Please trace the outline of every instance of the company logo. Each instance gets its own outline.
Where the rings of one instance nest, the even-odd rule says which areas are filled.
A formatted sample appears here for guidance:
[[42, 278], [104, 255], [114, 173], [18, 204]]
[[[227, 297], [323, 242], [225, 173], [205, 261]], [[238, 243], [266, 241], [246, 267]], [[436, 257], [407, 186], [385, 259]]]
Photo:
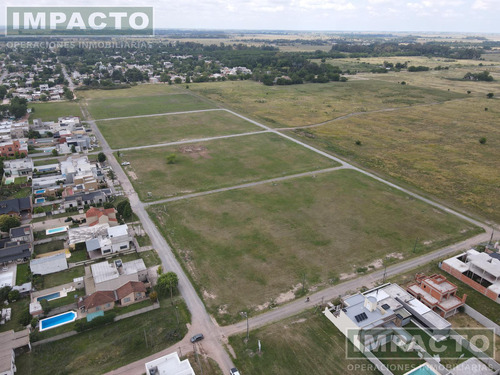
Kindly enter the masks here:
[[101, 35], [153, 35], [154, 31], [153, 24], [153, 7], [7, 7], [6, 35]]

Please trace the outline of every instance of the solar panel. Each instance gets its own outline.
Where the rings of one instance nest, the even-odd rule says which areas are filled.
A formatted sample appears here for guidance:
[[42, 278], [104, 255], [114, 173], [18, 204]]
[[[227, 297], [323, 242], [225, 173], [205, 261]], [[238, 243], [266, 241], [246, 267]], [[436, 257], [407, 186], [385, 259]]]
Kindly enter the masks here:
[[356, 322], [358, 322], [358, 323], [367, 319], [368, 319], [367, 315], [364, 312], [355, 316]]
[[384, 310], [387, 310], [391, 307], [387, 304], [383, 304], [382, 307]]

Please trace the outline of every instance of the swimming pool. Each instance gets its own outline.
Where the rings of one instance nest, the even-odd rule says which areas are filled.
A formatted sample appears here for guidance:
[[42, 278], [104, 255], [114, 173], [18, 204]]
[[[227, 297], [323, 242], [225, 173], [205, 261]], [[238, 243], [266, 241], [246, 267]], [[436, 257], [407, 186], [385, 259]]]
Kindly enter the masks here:
[[51, 300], [55, 299], [60, 297], [60, 292], [56, 292], [48, 295], [42, 296], [37, 298], [37, 301], [40, 301], [44, 299], [48, 301]]
[[76, 321], [77, 313], [73, 311], [70, 311], [65, 313], [41, 320], [40, 321], [40, 332], [46, 330]]
[[37, 190], [33, 193], [37, 194], [41, 194], [45, 193], [46, 190], [44, 189], [41, 189]]
[[436, 375], [436, 374], [432, 369], [428, 367], [428, 365], [424, 363], [416, 368], [406, 373], [405, 375]]
[[43, 198], [37, 198], [35, 199], [35, 203], [43, 203], [45, 202], [45, 198], [41, 197]]
[[64, 226], [62, 227], [61, 227], [49, 229], [46, 230], [46, 235], [49, 235], [59, 233], [65, 232], [67, 231], [69, 227], [68, 226]]

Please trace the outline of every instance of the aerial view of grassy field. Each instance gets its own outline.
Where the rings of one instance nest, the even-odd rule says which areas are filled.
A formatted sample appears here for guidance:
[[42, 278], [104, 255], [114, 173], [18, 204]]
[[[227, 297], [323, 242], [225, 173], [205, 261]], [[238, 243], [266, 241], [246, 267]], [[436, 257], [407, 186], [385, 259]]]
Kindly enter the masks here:
[[[379, 373], [370, 367], [370, 363], [363, 355], [358, 353], [359, 359], [347, 359], [345, 336], [319, 311], [310, 310], [301, 314], [250, 332], [250, 339], [248, 343], [244, 343], [245, 334], [230, 336], [229, 341], [237, 356], [235, 363], [242, 374], [266, 374], [285, 375], [292, 374], [299, 375], [311, 373], [312, 368], [316, 374], [360, 374], [359, 368], [364, 368], [363, 374], [370, 375]], [[258, 352], [258, 340], [261, 340], [261, 353]]]
[[44, 121], [57, 121], [58, 117], [73, 116], [82, 116], [78, 102], [72, 101], [65, 101], [63, 102], [31, 103], [28, 104], [28, 107], [34, 110], [30, 115], [29, 119], [31, 123], [34, 119], [40, 118]]
[[[111, 98], [91, 99], [87, 100], [88, 107], [91, 114], [94, 119], [100, 119], [144, 115], [166, 113], [170, 112], [185, 111], [214, 108], [214, 106], [207, 102], [192, 95], [184, 94], [170, 94], [166, 95], [138, 96], [130, 97], [126, 96]], [[115, 90], [118, 91], [126, 91], [124, 90]]]
[[78, 98], [93, 99], [126, 98], [146, 96], [163, 95], [179, 92], [177, 86], [165, 84], [141, 84], [128, 88], [112, 90], [77, 90], [76, 94]]
[[465, 97], [465, 94], [427, 88], [401, 85], [396, 82], [387, 82], [372, 80], [351, 80], [347, 82], [334, 82], [322, 84], [308, 84], [285, 86], [265, 86], [258, 82], [248, 81], [220, 82], [195, 84], [190, 86], [190, 90], [247, 115], [272, 127], [295, 127], [324, 122], [354, 112], [363, 112], [388, 108], [445, 101]]
[[324, 174], [199, 197], [151, 207], [149, 212], [164, 235], [170, 242], [192, 277], [211, 312], [223, 323], [236, 319], [239, 310], [261, 311], [273, 303], [294, 298], [294, 293], [300, 293], [302, 280], [306, 280], [307, 287], [319, 287], [382, 267], [384, 262], [409, 258], [471, 236], [482, 230], [451, 215], [446, 214], [355, 171], [341, 170]]
[[[364, 166], [408, 183], [457, 206], [497, 221], [500, 219], [500, 213], [497, 208], [500, 203], [500, 176], [497, 172], [500, 152], [500, 130], [497, 125], [500, 117], [500, 101], [486, 98], [470, 98], [462, 101], [454, 101], [432, 106], [423, 106], [416, 108], [406, 108], [389, 112], [366, 114], [328, 123], [322, 126], [295, 132], [302, 140], [352, 160]], [[484, 145], [479, 142], [482, 137], [485, 141]]]
[[213, 111], [209, 112], [194, 113], [143, 118], [136, 118], [107, 121], [98, 121], [97, 123], [102, 133], [106, 138], [111, 147], [116, 149], [120, 148], [138, 146], [192, 139], [242, 133], [254, 131], [263, 129], [242, 119], [224, 111]]
[[[132, 163], [125, 169], [141, 199], [150, 201], [170, 197], [175, 195], [208, 190], [276, 177], [337, 166], [337, 163], [277, 135], [266, 133], [183, 145], [134, 150], [121, 151], [119, 160]], [[176, 154], [176, 163], [168, 164], [166, 158], [170, 154]], [[151, 198], [146, 194], [151, 191]]]

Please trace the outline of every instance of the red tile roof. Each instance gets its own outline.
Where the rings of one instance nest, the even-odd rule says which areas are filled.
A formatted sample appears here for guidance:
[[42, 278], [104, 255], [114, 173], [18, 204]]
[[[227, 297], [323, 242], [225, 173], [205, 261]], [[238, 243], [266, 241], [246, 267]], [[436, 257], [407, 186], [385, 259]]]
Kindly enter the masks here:
[[146, 288], [144, 284], [141, 282], [129, 281], [129, 282], [125, 284], [116, 290], [117, 298], [121, 299], [127, 296], [132, 293], [146, 292]]
[[101, 306], [105, 304], [110, 303], [115, 301], [115, 293], [112, 291], [97, 291], [86, 298], [78, 304], [78, 307], [84, 306], [86, 310], [90, 309], [94, 307]]

